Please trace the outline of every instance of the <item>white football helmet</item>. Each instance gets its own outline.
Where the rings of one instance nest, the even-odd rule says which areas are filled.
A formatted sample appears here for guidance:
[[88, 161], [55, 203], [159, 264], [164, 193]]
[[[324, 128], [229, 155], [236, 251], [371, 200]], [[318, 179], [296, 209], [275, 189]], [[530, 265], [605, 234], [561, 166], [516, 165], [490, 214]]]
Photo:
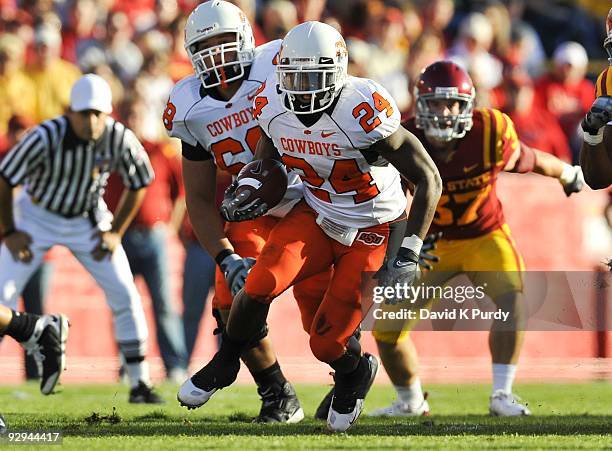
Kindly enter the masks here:
[[[244, 13], [236, 6], [228, 2], [220, 0], [212, 0], [201, 4], [194, 9], [188, 18], [185, 28], [185, 48], [191, 60], [195, 73], [201, 80], [205, 88], [209, 88], [234, 81], [243, 77], [246, 66], [250, 65], [254, 57], [255, 41], [251, 27]], [[235, 33], [236, 39], [232, 42], [216, 45], [202, 49], [197, 49], [197, 43], [203, 40], [226, 33]], [[220, 62], [215, 62], [215, 56], [221, 56]]]
[[279, 54], [279, 63], [276, 68], [280, 90], [283, 98], [281, 102], [286, 109], [296, 114], [310, 114], [322, 111], [330, 105], [338, 94], [346, 81], [348, 60], [348, 52], [344, 39], [337, 30], [329, 25], [320, 22], [310, 21], [298, 25], [288, 32], [283, 40]]

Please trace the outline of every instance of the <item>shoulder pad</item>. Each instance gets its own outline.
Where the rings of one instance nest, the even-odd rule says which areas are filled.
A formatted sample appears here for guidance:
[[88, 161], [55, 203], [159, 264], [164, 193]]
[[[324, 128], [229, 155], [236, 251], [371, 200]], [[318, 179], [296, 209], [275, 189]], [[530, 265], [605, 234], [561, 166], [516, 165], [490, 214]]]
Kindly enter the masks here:
[[268, 78], [270, 74], [274, 72], [274, 68], [277, 63], [277, 58], [282, 40], [275, 40], [259, 46], [255, 49], [255, 53], [248, 79], [255, 81], [263, 82]]
[[178, 138], [194, 146], [198, 143], [194, 135], [190, 132], [186, 124], [186, 118], [193, 106], [202, 99], [201, 86], [200, 80], [196, 76], [192, 75], [181, 80], [174, 86], [163, 114], [163, 122], [169, 136]]
[[254, 95], [253, 104], [253, 114], [255, 118], [264, 132], [269, 136], [269, 126], [271, 121], [276, 117], [286, 111], [281, 103], [281, 98], [279, 93], [277, 90], [277, 83], [275, 75], [271, 73]]
[[345, 130], [354, 148], [360, 149], [368, 148], [376, 142], [391, 135], [399, 128], [401, 116], [395, 101], [383, 86], [372, 80], [349, 76], [342, 91], [340, 99], [332, 114], [332, 118], [341, 129]]

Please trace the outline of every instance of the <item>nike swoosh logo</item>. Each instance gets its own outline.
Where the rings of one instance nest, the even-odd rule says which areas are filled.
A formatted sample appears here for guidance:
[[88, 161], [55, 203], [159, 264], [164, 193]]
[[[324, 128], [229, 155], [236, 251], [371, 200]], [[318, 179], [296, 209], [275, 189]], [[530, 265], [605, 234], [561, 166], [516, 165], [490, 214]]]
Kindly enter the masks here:
[[396, 261], [395, 263], [395, 267], [400, 268], [405, 267], [413, 263], [414, 262], [408, 261]]
[[470, 166], [464, 166], [464, 173], [468, 173], [475, 169], [478, 165], [478, 163], [475, 164]]
[[326, 138], [336, 134], [335, 130], [334, 132], [330, 132], [326, 133], [327, 132], [321, 132], [321, 136], [322, 138]]

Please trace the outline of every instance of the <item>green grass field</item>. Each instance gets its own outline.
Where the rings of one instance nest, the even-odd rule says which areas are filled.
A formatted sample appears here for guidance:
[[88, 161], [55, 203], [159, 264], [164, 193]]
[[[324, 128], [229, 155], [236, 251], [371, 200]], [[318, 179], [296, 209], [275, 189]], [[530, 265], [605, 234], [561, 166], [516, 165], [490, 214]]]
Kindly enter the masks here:
[[371, 419], [366, 416], [368, 410], [389, 403], [394, 396], [390, 386], [375, 386], [368, 397], [364, 414], [348, 433], [332, 435], [327, 432], [325, 424], [311, 419], [316, 406], [329, 387], [302, 385], [296, 387], [307, 417], [301, 424], [268, 426], [250, 423], [250, 419], [258, 413], [259, 401], [253, 386], [237, 386], [218, 392], [207, 405], [194, 411], [181, 408], [175, 400], [176, 386], [164, 385], [159, 388], [168, 401], [164, 406], [135, 406], [127, 403], [127, 388], [121, 385], [71, 385], [60, 388], [61, 392], [48, 397], [39, 396], [36, 385], [0, 386], [0, 412], [11, 430], [50, 430], [64, 432], [63, 446], [72, 449], [169, 449], [240, 448], [244, 449], [293, 448], [368, 448], [372, 449], [420, 447], [435, 448], [525, 448], [548, 449], [585, 448], [612, 448], [612, 383], [592, 383], [572, 385], [540, 384], [517, 385], [516, 390], [528, 403], [534, 414], [528, 418], [492, 418], [487, 415], [489, 387], [485, 385], [441, 385], [427, 386], [432, 413], [430, 417], [403, 419]]

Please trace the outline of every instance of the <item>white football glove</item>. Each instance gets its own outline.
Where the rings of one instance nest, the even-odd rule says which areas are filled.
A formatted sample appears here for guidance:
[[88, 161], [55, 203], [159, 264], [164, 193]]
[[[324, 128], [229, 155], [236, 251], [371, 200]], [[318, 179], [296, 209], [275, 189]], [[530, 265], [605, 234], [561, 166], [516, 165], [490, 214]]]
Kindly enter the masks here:
[[574, 166], [566, 164], [562, 173], [559, 180], [564, 190], [565, 194], [569, 197], [572, 193], [576, 193], [580, 192], [583, 188], [585, 183], [582, 168], [579, 166]]

